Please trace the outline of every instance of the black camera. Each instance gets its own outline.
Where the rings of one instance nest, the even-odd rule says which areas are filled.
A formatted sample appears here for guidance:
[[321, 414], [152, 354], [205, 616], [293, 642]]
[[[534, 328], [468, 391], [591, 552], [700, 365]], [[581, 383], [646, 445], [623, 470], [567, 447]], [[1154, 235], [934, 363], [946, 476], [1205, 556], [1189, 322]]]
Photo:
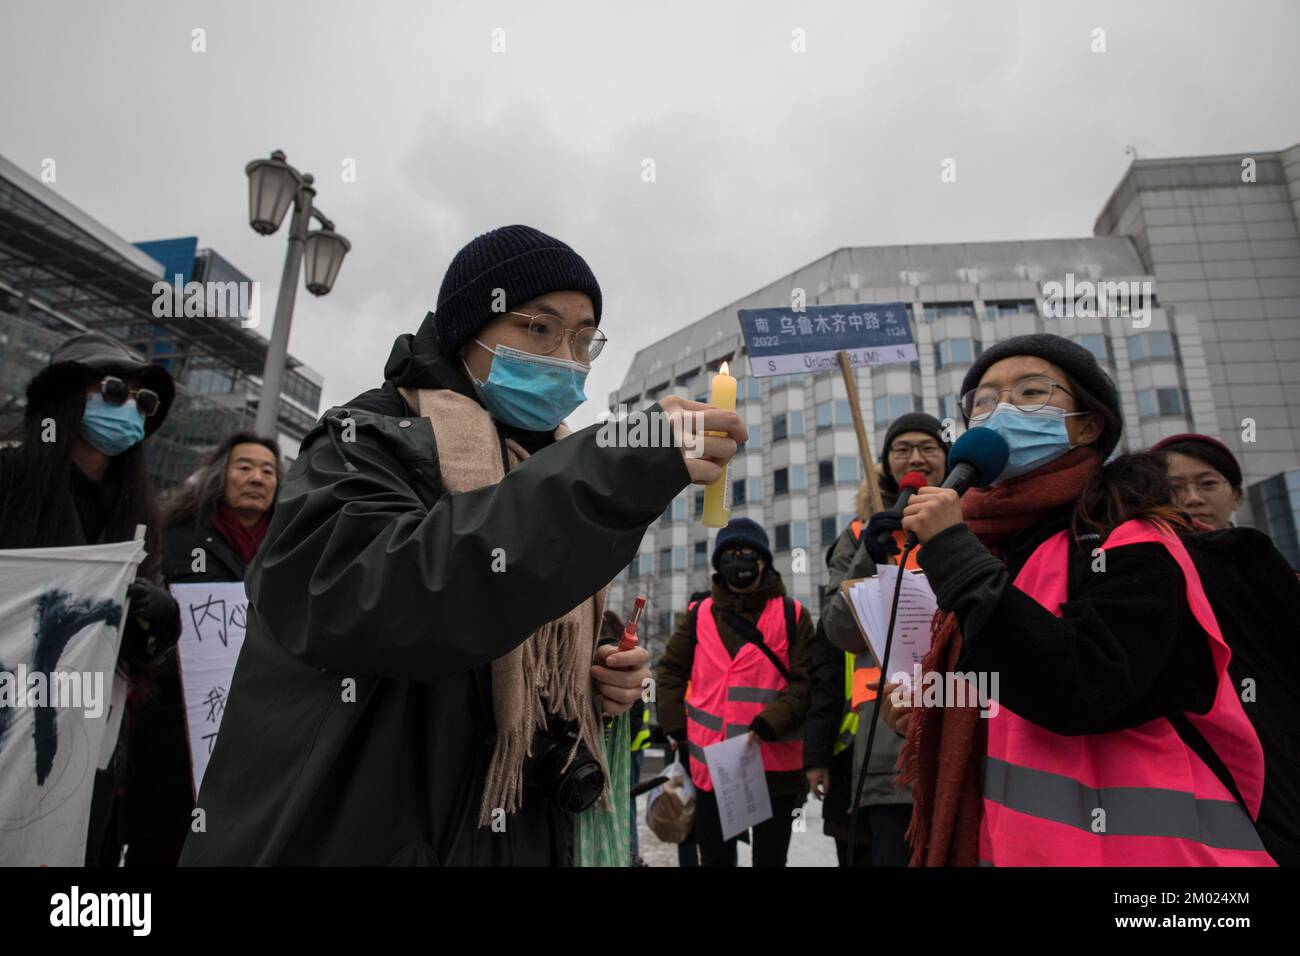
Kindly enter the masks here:
[[524, 781], [539, 788], [561, 809], [573, 815], [587, 809], [598, 799], [604, 788], [606, 780], [605, 774], [599, 763], [580, 740], [575, 727], [571, 723], [552, 718], [548, 721], [547, 730], [535, 733], [532, 744], [532, 754], [524, 762]]

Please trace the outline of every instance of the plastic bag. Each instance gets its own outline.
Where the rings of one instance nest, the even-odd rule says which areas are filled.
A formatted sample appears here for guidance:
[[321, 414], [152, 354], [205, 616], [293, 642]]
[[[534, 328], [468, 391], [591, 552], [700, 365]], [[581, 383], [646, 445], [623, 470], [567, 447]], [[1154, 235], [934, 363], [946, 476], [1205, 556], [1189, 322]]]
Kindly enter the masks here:
[[651, 790], [647, 797], [645, 814], [647, 825], [656, 836], [665, 843], [680, 844], [689, 837], [693, 826], [696, 802], [695, 788], [683, 764], [676, 761], [665, 767], [664, 774], [669, 778], [664, 784]]

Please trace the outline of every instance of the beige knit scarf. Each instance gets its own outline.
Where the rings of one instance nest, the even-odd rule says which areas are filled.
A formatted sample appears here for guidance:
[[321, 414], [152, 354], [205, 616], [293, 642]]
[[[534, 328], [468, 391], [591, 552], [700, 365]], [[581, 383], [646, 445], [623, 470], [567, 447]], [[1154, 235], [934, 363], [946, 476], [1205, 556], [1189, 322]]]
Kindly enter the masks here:
[[[485, 782], [478, 825], [489, 825], [495, 808], [514, 813], [522, 802], [523, 763], [530, 750], [535, 729], [545, 727], [547, 713], [578, 723], [580, 740], [609, 776], [604, 762], [602, 721], [590, 676], [608, 585], [565, 614], [543, 626], [507, 655], [491, 663], [492, 700], [497, 732], [495, 747]], [[443, 487], [451, 495], [500, 482], [504, 476], [498, 434], [488, 412], [472, 399], [450, 390], [400, 389], [407, 403], [432, 423]], [[530, 455], [516, 441], [505, 440], [511, 470]], [[557, 441], [570, 432], [563, 423], [554, 431]]]

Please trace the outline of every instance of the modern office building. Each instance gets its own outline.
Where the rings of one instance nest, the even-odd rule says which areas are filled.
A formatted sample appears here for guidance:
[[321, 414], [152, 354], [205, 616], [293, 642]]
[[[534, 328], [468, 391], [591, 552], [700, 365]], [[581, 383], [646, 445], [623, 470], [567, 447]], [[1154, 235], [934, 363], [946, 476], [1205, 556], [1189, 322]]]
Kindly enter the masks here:
[[[45, 365], [57, 344], [78, 331], [98, 330], [116, 337], [143, 357], [168, 367], [178, 384], [178, 397], [164, 426], [150, 441], [150, 469], [160, 489], [176, 485], [192, 472], [200, 457], [231, 431], [253, 426], [271, 316], [247, 315], [253, 282], [211, 249], [200, 249], [194, 237], [133, 245], [26, 172], [0, 156], [0, 435], [9, 435], [22, 417], [25, 384]], [[280, 404], [278, 436], [290, 458], [317, 416], [322, 377], [291, 357]], [[186, 313], [184, 294], [160, 299], [159, 282], [203, 292]], [[213, 309], [212, 292], [225, 296]]]
[[[1141, 449], [1168, 435], [1192, 430], [1220, 436], [1240, 455], [1248, 485], [1268, 481], [1269, 513], [1277, 523], [1300, 514], [1300, 480], [1272, 477], [1300, 463], [1300, 412], [1289, 412], [1283, 399], [1287, 383], [1300, 381], [1300, 150], [1300, 145], [1284, 152], [1254, 155], [1254, 183], [1241, 183], [1242, 157], [1138, 161], [1132, 165], [1100, 217], [1093, 237], [1058, 240], [842, 248], [667, 336], [635, 355], [622, 386], [608, 397], [610, 410], [644, 408], [668, 393], [705, 401], [711, 376], [725, 359], [738, 379], [738, 406], [752, 437], [731, 465], [732, 516], [749, 516], [768, 529], [777, 567], [794, 597], [817, 608], [827, 549], [853, 516], [862, 469], [844, 384], [838, 371], [762, 378], [751, 377], [736, 314], [742, 308], [789, 308], [800, 289], [810, 305], [905, 302], [918, 348], [918, 361], [854, 372], [875, 459], [889, 422], [906, 411], [923, 410], [961, 426], [957, 400], [963, 375], [985, 347], [1013, 335], [1045, 331], [1071, 337], [1092, 351], [1119, 386], [1127, 426], [1120, 451]], [[651, 597], [644, 633], [653, 652], [661, 649], [690, 593], [708, 588], [713, 532], [701, 525], [702, 493], [689, 487], [647, 532], [636, 560], [613, 582], [610, 607], [624, 613], [636, 592]], [[1264, 501], [1262, 492], [1244, 498], [1238, 520], [1249, 524]], [[1242, 441], [1245, 418], [1254, 419], [1253, 441]], [[1070, 294], [1091, 285], [1092, 301]]]

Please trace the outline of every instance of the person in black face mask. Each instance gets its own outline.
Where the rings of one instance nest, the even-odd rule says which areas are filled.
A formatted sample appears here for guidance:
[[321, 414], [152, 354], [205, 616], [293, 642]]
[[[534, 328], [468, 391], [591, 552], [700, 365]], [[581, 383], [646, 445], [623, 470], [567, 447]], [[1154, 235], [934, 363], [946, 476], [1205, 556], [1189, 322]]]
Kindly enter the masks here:
[[702, 866], [736, 866], [736, 838], [723, 841], [717, 807], [702, 748], [743, 733], [761, 750], [774, 816], [753, 829], [753, 865], [784, 867], [791, 833], [791, 820], [806, 798], [807, 787], [803, 772], [802, 734], [809, 698], [808, 661], [815, 631], [807, 609], [786, 595], [780, 574], [773, 568], [767, 535], [754, 520], [733, 518], [717, 535], [713, 557], [714, 574], [710, 596], [691, 604], [670, 639], [657, 667], [657, 703], [661, 724], [688, 765], [698, 793], [695, 828]]

